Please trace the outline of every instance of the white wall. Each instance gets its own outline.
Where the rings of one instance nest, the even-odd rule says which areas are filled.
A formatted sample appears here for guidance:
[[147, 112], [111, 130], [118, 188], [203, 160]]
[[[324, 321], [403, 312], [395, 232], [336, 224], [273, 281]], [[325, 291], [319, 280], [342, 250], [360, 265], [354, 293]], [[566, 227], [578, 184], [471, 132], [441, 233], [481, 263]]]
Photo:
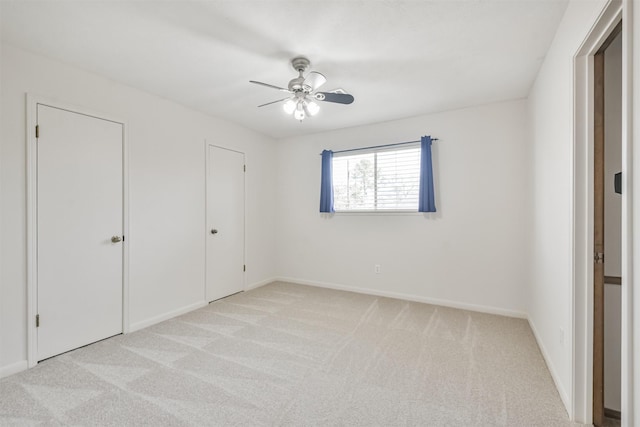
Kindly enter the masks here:
[[[621, 86], [622, 74], [622, 37], [618, 36], [605, 52], [605, 184], [604, 188], [605, 218], [605, 266], [605, 275], [621, 277], [622, 221], [621, 215], [622, 203], [622, 196], [614, 192], [614, 175], [622, 170], [622, 90]], [[620, 411], [621, 405], [621, 285], [605, 284], [605, 321], [604, 338], [605, 342], [604, 351], [604, 400], [606, 408]]]
[[[519, 316], [524, 316], [526, 290], [529, 274], [528, 265], [530, 230], [529, 163], [526, 146], [526, 113], [524, 101], [513, 101], [282, 140], [278, 148], [278, 275], [292, 281], [365, 291]], [[328, 217], [319, 214], [320, 154], [323, 149], [336, 150], [415, 140], [426, 134], [441, 139], [433, 144], [434, 167], [437, 214], [338, 214]], [[381, 274], [374, 274], [374, 264], [381, 264]]]
[[532, 182], [533, 232], [532, 237], [531, 282], [527, 308], [532, 326], [567, 410], [572, 414], [572, 339], [573, 233], [573, 148], [574, 56], [608, 1], [602, 0], [586, 1], [572, 0], [568, 7], [530, 93], [528, 105], [530, 130], [530, 157], [533, 165]]
[[26, 225], [25, 92], [44, 96], [127, 120], [130, 151], [130, 241], [130, 324], [134, 328], [147, 324], [168, 314], [204, 302], [205, 242], [205, 140], [246, 153], [247, 170], [246, 237], [247, 285], [255, 285], [275, 277], [274, 232], [275, 144], [273, 140], [228, 122], [211, 117], [78, 69], [34, 55], [5, 44], [2, 48], [1, 81], [2, 132], [1, 153], [1, 266], [0, 373], [22, 366], [26, 358]]

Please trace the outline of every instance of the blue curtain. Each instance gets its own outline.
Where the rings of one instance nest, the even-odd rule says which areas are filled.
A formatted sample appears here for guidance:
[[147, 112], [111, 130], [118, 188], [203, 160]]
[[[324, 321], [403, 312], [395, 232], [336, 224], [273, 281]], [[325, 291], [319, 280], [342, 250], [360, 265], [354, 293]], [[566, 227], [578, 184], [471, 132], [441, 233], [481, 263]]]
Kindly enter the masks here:
[[420, 212], [436, 212], [434, 196], [433, 171], [432, 166], [432, 153], [431, 151], [432, 141], [430, 136], [423, 136], [421, 139], [421, 153], [420, 176], [419, 201], [418, 210]]
[[324, 150], [322, 153], [321, 187], [320, 200], [320, 212], [325, 213], [331, 213], [335, 212], [334, 207], [332, 173], [332, 163], [333, 151], [329, 150]]

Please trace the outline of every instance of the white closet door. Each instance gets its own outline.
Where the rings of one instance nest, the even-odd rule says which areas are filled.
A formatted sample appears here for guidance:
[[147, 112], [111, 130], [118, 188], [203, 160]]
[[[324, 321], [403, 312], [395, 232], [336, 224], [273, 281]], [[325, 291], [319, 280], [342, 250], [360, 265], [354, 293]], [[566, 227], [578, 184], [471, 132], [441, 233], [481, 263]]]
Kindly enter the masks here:
[[117, 240], [122, 237], [123, 227], [123, 124], [39, 104], [37, 108], [39, 135], [37, 146], [37, 291], [39, 324], [37, 331], [37, 359], [41, 360], [122, 332], [123, 276], [123, 243]]
[[207, 270], [206, 297], [209, 302], [244, 290], [244, 154], [234, 151], [209, 145], [208, 149], [207, 206]]

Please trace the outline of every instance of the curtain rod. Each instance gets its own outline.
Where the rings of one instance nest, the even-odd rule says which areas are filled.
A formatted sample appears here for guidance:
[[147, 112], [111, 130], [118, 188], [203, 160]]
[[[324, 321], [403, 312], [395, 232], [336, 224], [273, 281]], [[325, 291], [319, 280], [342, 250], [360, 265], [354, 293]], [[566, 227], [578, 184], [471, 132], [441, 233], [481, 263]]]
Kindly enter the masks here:
[[[419, 143], [422, 141], [420, 140], [414, 140], [416, 141], [411, 141], [396, 143], [388, 144], [373, 146], [358, 148], [335, 151], [332, 153], [341, 153], [355, 151], [365, 150], [377, 148], [381, 148], [408, 144]], [[431, 138], [431, 141], [437, 141], [440, 139], [436, 138]], [[322, 153], [319, 154], [322, 155]]]

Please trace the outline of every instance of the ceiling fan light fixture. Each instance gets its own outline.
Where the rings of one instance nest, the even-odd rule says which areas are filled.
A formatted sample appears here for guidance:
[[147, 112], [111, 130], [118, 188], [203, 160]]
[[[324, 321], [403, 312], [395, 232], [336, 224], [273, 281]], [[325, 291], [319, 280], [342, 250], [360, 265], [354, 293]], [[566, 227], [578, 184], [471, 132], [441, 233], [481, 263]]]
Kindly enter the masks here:
[[286, 113], [290, 115], [295, 111], [297, 103], [292, 99], [288, 99], [283, 105], [283, 108]]
[[318, 113], [320, 109], [319, 105], [315, 102], [314, 101], [310, 101], [306, 103], [306, 108], [310, 116], [314, 116]]
[[305, 114], [303, 106], [301, 102], [298, 102], [296, 109], [294, 112], [294, 118], [297, 120], [301, 121], [305, 118], [306, 114]]

